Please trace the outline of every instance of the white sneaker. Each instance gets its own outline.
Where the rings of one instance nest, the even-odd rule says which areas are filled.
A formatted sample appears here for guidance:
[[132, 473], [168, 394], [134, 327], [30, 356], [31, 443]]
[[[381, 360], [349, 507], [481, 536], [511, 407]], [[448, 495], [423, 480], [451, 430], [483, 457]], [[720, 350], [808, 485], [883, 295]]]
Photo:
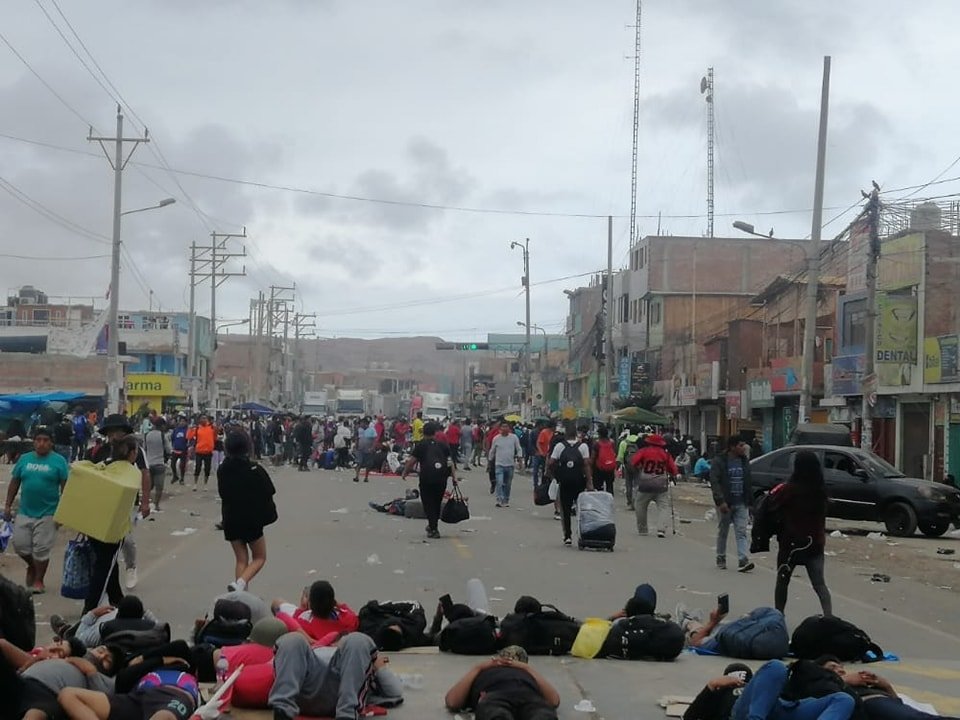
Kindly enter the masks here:
[[125, 576], [125, 585], [126, 589], [131, 590], [135, 588], [137, 584], [138, 580], [137, 570], [134, 566], [126, 569]]
[[228, 591], [232, 592], [237, 591], [242, 591], [246, 590], [247, 585], [246, 581], [241, 578], [239, 578], [234, 581], [228, 584]]

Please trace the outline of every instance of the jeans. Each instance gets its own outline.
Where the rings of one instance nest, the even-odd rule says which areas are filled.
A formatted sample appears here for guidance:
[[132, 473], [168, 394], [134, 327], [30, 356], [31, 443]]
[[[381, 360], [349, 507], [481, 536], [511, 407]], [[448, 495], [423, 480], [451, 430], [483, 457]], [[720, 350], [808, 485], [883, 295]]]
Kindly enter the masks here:
[[86, 453], [87, 445], [87, 440], [74, 438], [71, 447], [71, 460], [83, 460]]
[[639, 492], [634, 497], [637, 528], [639, 535], [648, 535], [648, 517], [649, 503], [654, 502], [657, 508], [657, 527], [658, 533], [665, 534], [667, 529], [667, 521], [670, 515], [669, 492], [664, 491], [659, 493]]
[[725, 513], [718, 512], [718, 528], [716, 554], [718, 558], [725, 558], [729, 529], [732, 521], [735, 529], [735, 536], [738, 558], [741, 563], [748, 562], [749, 541], [747, 529], [749, 518], [749, 512], [747, 507], [742, 505], [736, 505], [731, 507], [729, 512]]
[[808, 698], [797, 701], [780, 700], [780, 694], [787, 681], [788, 669], [781, 661], [773, 660], [761, 667], [744, 689], [734, 706], [731, 715], [731, 720], [848, 720], [854, 711], [856, 701], [849, 695], [838, 692], [818, 699]]
[[906, 705], [899, 699], [884, 697], [876, 697], [864, 701], [865, 715], [873, 720], [950, 720], [945, 716], [933, 715], [917, 710]]
[[468, 469], [472, 463], [473, 455], [473, 446], [472, 442], [466, 442], [462, 441], [459, 451], [459, 462], [463, 464]]
[[509, 503], [512, 484], [512, 480], [514, 475], [514, 466], [502, 466], [498, 465], [495, 467], [496, 487], [496, 501], [501, 505]]
[[72, 449], [70, 445], [55, 445], [54, 448], [55, 452], [63, 457], [69, 465], [71, 459]]

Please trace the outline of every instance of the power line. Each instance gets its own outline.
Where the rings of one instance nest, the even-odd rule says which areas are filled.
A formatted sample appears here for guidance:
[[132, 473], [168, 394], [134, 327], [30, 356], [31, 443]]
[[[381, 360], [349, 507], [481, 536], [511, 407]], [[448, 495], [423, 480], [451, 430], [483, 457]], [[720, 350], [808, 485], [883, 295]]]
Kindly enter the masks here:
[[65, 257], [59, 256], [31, 256], [11, 254], [0, 254], [0, 257], [19, 260], [42, 261], [82, 261], [107, 258], [111, 256], [108, 254]]
[[88, 229], [57, 213], [36, 200], [1, 176], [0, 177], [0, 188], [9, 194], [15, 199], [43, 217], [75, 234], [81, 235], [90, 240], [104, 244], [110, 244], [110, 239], [106, 236]]

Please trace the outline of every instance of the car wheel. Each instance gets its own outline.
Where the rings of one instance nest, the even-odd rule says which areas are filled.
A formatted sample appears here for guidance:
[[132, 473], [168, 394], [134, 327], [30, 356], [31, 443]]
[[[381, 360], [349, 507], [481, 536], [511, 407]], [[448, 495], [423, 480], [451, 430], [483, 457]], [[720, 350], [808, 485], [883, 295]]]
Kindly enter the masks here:
[[929, 522], [919, 522], [919, 529], [925, 536], [933, 538], [942, 536], [950, 527], [950, 522], [945, 520], [937, 520]]
[[917, 518], [916, 513], [911, 506], [903, 502], [893, 502], [884, 510], [883, 517], [883, 521], [889, 534], [893, 536], [904, 537], [912, 536], [915, 532], [917, 528]]

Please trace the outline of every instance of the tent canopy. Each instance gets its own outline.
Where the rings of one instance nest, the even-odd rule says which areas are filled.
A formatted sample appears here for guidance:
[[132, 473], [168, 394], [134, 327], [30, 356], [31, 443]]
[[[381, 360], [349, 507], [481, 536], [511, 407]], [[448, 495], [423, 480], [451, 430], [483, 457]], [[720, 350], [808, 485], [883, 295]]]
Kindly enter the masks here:
[[0, 395], [0, 408], [11, 409], [15, 411], [26, 411], [35, 406], [56, 402], [63, 402], [68, 403], [84, 397], [84, 393], [58, 391], [50, 392]]
[[236, 405], [231, 409], [241, 411], [254, 412], [260, 414], [272, 414], [276, 412], [274, 409], [255, 402], [247, 402]]
[[668, 418], [646, 409], [634, 406], [615, 411], [611, 416], [617, 421], [631, 423], [655, 425], [669, 425], [672, 421]]

